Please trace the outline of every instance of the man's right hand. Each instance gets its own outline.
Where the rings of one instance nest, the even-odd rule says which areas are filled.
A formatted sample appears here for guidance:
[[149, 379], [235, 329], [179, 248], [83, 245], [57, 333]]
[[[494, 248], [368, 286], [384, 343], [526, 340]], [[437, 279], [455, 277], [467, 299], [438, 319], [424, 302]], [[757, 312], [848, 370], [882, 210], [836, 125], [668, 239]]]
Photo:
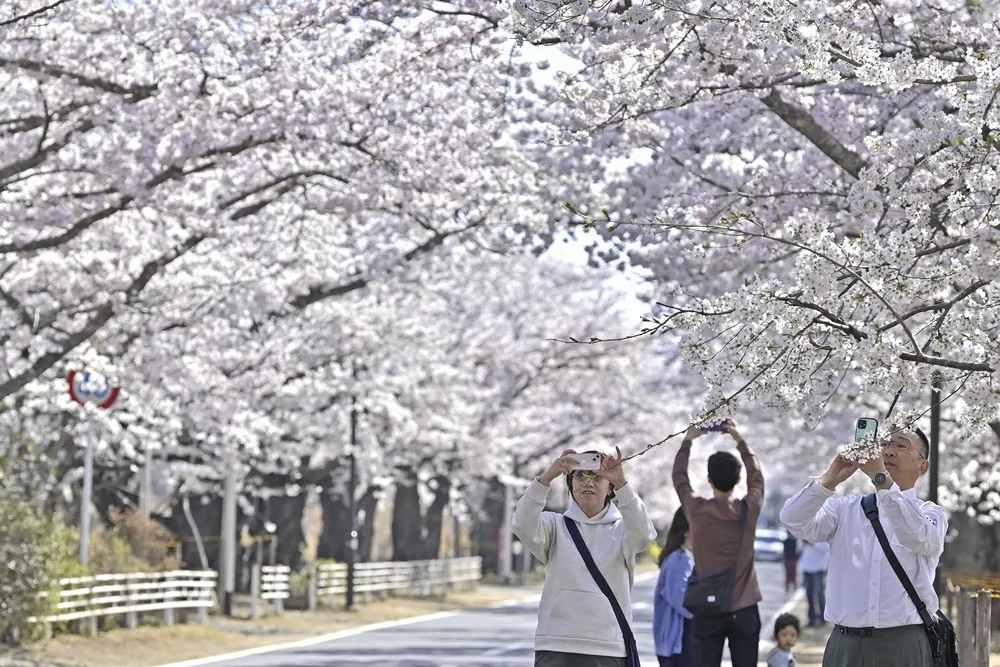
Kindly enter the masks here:
[[704, 433], [697, 425], [691, 425], [687, 430], [684, 436], [684, 440], [688, 441], [692, 441]]
[[576, 460], [571, 455], [577, 453], [572, 449], [568, 449], [563, 451], [559, 458], [557, 458], [539, 478], [539, 481], [546, 486], [549, 486], [553, 480], [563, 474], [571, 475]]
[[859, 468], [858, 464], [842, 457], [838, 455], [831, 464], [827, 471], [820, 478], [820, 484], [829, 490], [834, 491], [838, 485], [844, 482], [856, 472]]

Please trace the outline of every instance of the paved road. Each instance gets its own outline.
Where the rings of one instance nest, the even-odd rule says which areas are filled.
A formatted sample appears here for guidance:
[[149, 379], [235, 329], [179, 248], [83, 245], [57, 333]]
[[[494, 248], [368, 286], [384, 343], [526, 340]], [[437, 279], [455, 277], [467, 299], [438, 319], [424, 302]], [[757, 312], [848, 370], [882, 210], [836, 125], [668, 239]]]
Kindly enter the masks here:
[[[533, 664], [533, 636], [536, 618], [536, 601], [472, 611], [442, 613], [423, 621], [371, 630], [316, 643], [289, 647], [278, 651], [234, 657], [226, 661], [196, 663], [220, 667], [445, 667], [449, 666], [478, 667], [498, 666], [529, 667]], [[633, 592], [634, 607], [634, 625], [643, 666], [650, 667], [657, 665], [651, 633], [655, 579], [655, 574], [642, 576], [637, 582]], [[783, 589], [783, 565], [774, 563], [760, 563], [758, 572], [764, 599], [761, 605], [763, 647], [770, 645], [770, 620], [789, 600]]]

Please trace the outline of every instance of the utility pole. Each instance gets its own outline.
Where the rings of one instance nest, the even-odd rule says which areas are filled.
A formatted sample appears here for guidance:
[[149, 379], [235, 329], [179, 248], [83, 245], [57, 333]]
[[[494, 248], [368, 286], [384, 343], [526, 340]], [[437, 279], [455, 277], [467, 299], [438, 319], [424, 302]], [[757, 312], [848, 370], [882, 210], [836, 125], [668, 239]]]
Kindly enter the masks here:
[[940, 374], [935, 373], [932, 383], [931, 392], [930, 412], [929, 459], [929, 487], [928, 500], [937, 504], [938, 498], [939, 470], [940, 434], [940, 413], [942, 382]]
[[[928, 500], [938, 503], [939, 467], [940, 437], [940, 412], [942, 385], [942, 378], [939, 373], [935, 373], [932, 380], [931, 391], [930, 416], [931, 420], [928, 451], [929, 461], [929, 485]], [[936, 592], [940, 595], [942, 591], [941, 566], [939, 562], [936, 568], [933, 585]]]
[[529, 480], [525, 480], [509, 475], [500, 475], [499, 482], [504, 485], [504, 490], [502, 514], [503, 518], [498, 537], [498, 573], [505, 584], [513, 583], [513, 547], [512, 518], [514, 502], [513, 497], [513, 486], [524, 488], [532, 482]]
[[237, 520], [236, 478], [235, 461], [230, 456], [227, 466], [227, 470], [224, 486], [222, 526], [220, 544], [220, 586], [222, 591], [223, 613], [227, 616], [232, 616], [232, 606], [235, 589], [236, 544]]
[[355, 451], [357, 446], [357, 370], [352, 361], [352, 374], [353, 384], [351, 396], [349, 434], [349, 480], [347, 497], [350, 526], [350, 532], [348, 548], [346, 592], [345, 607], [346, 611], [355, 611], [356, 607], [354, 602], [355, 588], [355, 567], [357, 558], [358, 540], [358, 524], [357, 520], [356, 495], [357, 476]]

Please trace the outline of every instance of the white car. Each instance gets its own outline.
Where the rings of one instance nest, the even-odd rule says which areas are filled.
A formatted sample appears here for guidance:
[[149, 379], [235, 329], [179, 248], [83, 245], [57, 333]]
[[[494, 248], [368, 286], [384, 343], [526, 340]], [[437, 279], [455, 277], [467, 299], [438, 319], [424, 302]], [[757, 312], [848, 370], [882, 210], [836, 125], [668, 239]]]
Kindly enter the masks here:
[[758, 561], [782, 561], [784, 558], [784, 547], [783, 543], [787, 536], [786, 530], [766, 529], [757, 529], [755, 535], [754, 546], [755, 556]]

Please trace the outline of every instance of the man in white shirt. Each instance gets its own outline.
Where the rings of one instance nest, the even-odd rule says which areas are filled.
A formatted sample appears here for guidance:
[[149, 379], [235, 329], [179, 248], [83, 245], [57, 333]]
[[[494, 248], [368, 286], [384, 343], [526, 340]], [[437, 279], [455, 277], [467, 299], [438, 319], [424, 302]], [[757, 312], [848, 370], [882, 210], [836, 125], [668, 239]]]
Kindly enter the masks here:
[[808, 606], [808, 627], [819, 627], [824, 625], [825, 597], [825, 580], [829, 564], [830, 546], [828, 542], [813, 543], [804, 541], [799, 563], [803, 576]]
[[836, 487], [860, 469], [874, 483], [880, 519], [894, 552], [932, 616], [939, 610], [939, 600], [933, 588], [934, 573], [943, 550], [948, 522], [946, 513], [939, 505], [917, 499], [913, 486], [929, 469], [927, 440], [920, 431], [893, 431], [880, 456], [861, 465], [838, 456], [826, 472], [785, 503], [779, 517], [788, 530], [805, 541], [830, 543], [830, 563], [825, 620], [836, 624], [824, 652], [823, 667], [932, 667], [933, 661], [930, 645], [920, 617], [883, 552], [871, 524], [861, 508], [862, 495], [833, 497]]

